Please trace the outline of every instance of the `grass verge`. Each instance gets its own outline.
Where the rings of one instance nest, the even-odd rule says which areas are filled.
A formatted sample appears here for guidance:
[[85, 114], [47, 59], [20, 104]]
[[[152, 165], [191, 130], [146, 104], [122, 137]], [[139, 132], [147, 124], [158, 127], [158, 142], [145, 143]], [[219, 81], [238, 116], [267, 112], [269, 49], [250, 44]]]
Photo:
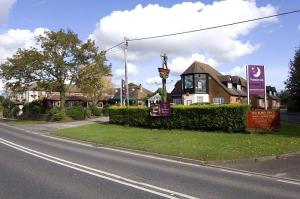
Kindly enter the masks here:
[[248, 134], [213, 132], [185, 131], [186, 130], [155, 130], [107, 124], [95, 124], [60, 130], [54, 133], [54, 135], [79, 140], [86, 141], [98, 144], [121, 147], [149, 152], [189, 158], [200, 160], [217, 160], [236, 159], [258, 157], [270, 155], [281, 154], [300, 150], [300, 125], [286, 123], [282, 123], [281, 131], [277, 132], [258, 134]]

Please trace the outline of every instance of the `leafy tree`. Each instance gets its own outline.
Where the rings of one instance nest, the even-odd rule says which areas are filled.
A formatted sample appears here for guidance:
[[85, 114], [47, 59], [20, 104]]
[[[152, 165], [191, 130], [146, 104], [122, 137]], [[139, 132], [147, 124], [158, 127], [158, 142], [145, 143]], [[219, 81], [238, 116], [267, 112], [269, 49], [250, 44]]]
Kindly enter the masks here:
[[106, 92], [113, 87], [110, 76], [111, 70], [111, 66], [105, 64], [105, 57], [100, 55], [100, 56], [96, 58], [100, 60], [97, 63], [88, 65], [82, 68], [79, 73], [76, 83], [81, 90], [83, 92], [87, 94], [94, 104], [96, 104], [104, 92]]
[[76, 82], [81, 67], [90, 64], [98, 65], [98, 61], [101, 65], [103, 60], [99, 59], [100, 55], [93, 41], [82, 42], [75, 33], [69, 30], [61, 30], [57, 32], [53, 31], [47, 31], [42, 35], [38, 36], [35, 38], [38, 48], [31, 47], [30, 49], [20, 49], [4, 64], [0, 65], [1, 73], [1, 77], [6, 81], [6, 85], [10, 90], [22, 92], [31, 84], [36, 81], [38, 87], [43, 88], [49, 91], [56, 91], [60, 92], [60, 104], [62, 111], [64, 111], [65, 99], [65, 85], [68, 81], [71, 84]]
[[130, 82], [129, 84], [128, 82], [128, 87], [137, 87], [138, 85], [134, 83]]
[[147, 98], [151, 97], [157, 94], [158, 93], [161, 97], [163, 92], [162, 88], [158, 88], [156, 91], [148, 95]]
[[287, 91], [289, 95], [288, 102], [288, 110], [293, 111], [300, 111], [300, 48], [298, 48], [297, 50], [296, 48], [295, 54], [293, 60], [290, 61], [289, 68], [289, 76], [286, 82], [285, 81]]

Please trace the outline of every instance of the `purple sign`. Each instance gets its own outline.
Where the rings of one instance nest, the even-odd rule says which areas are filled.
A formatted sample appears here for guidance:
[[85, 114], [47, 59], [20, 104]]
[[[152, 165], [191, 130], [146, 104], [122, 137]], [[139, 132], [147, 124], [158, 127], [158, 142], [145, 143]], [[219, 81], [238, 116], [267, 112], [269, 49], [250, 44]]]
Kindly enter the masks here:
[[158, 104], [154, 103], [156, 104], [151, 104], [150, 109], [150, 116], [157, 117], [167, 117], [171, 115], [170, 106], [170, 104], [168, 103], [162, 103]]
[[171, 115], [170, 108], [170, 103], [160, 103], [160, 116], [163, 117], [167, 117]]
[[247, 70], [248, 76], [248, 83], [249, 95], [264, 96], [265, 94], [265, 77], [264, 66], [262, 65], [248, 65], [248, 72]]
[[126, 94], [125, 87], [125, 82], [122, 78], [121, 83], [122, 87], [121, 92], [122, 90], [121, 94], [122, 92], [122, 96], [124, 99]]

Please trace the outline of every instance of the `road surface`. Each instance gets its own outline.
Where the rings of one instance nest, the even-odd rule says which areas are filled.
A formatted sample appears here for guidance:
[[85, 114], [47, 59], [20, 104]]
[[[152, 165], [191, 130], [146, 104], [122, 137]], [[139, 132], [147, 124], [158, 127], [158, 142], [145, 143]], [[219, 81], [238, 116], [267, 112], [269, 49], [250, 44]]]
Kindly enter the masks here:
[[102, 147], [97, 147], [90, 145], [71, 142], [49, 137], [44, 135], [28, 133], [5, 125], [0, 125], [0, 198], [18, 199], [25, 198], [35, 199], [46, 198], [53, 198], [114, 199], [172, 198], [183, 198], [187, 199], [206, 198], [212, 199], [219, 198], [237, 199], [258, 198], [274, 199], [291, 198], [300, 198], [300, 182], [274, 178], [226, 169], [179, 162], [151, 156]]

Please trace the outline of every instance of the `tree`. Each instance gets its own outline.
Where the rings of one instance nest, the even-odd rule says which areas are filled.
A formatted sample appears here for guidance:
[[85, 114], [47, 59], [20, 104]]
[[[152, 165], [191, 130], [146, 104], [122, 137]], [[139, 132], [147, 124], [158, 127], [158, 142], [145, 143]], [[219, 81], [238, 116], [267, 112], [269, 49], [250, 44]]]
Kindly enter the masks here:
[[105, 64], [104, 60], [102, 60], [102, 64], [96, 65], [98, 64], [93, 64], [86, 66], [80, 70], [77, 81], [76, 83], [81, 90], [83, 92], [87, 94], [94, 104], [97, 104], [98, 100], [102, 96], [104, 92], [109, 92], [112, 88], [113, 90], [113, 85], [110, 76], [111, 71], [111, 67], [106, 65]]
[[1, 76], [6, 82], [6, 86], [13, 91], [24, 91], [28, 86], [34, 82], [36, 82], [39, 87], [49, 91], [56, 91], [60, 92], [60, 105], [62, 110], [64, 111], [65, 99], [65, 85], [68, 81], [71, 84], [76, 82], [80, 70], [82, 66], [103, 64], [103, 59], [99, 58], [105, 56], [99, 52], [93, 41], [89, 40], [86, 42], [82, 42], [75, 33], [69, 30], [65, 31], [61, 30], [57, 32], [53, 31], [47, 31], [42, 35], [38, 36], [35, 38], [38, 48], [31, 47], [30, 49], [19, 49], [12, 58], [8, 58], [7, 62], [1, 65], [0, 64]]
[[289, 95], [288, 102], [288, 110], [291, 111], [295, 111], [299, 112], [300, 110], [300, 48], [298, 48], [297, 50], [296, 48], [295, 54], [293, 60], [290, 61], [289, 68], [289, 76], [286, 82], [285, 81], [287, 91]]

